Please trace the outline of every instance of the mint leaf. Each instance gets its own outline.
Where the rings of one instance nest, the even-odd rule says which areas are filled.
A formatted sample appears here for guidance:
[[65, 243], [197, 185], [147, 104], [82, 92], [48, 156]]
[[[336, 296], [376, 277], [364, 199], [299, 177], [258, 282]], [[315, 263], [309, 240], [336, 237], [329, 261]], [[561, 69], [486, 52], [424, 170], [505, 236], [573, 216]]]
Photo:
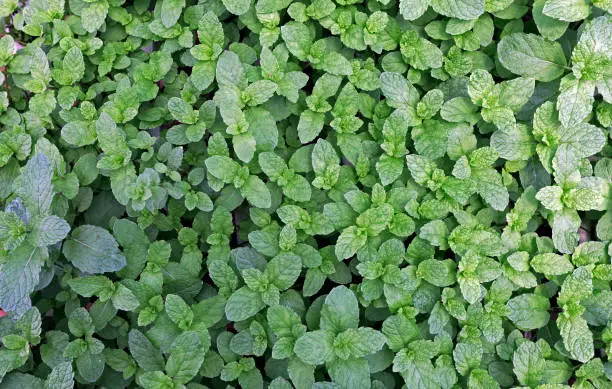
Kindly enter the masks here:
[[163, 0], [161, 7], [161, 19], [163, 24], [167, 29], [175, 25], [180, 17], [182, 12], [182, 10], [185, 6], [185, 0]]
[[542, 379], [546, 366], [544, 357], [536, 344], [531, 342], [525, 342], [518, 347], [513, 356], [513, 370], [521, 384], [528, 385], [538, 385]]
[[354, 359], [344, 360], [338, 359], [329, 364], [329, 373], [332, 379], [341, 387], [354, 387], [354, 385], [361, 385], [366, 389], [370, 388], [370, 380], [368, 379], [369, 369], [367, 360], [363, 359]]
[[70, 237], [65, 243], [63, 249], [63, 254], [79, 269], [84, 272], [96, 274], [96, 273], [115, 272], [121, 270], [126, 264], [126, 258], [119, 249], [117, 242], [109, 232], [99, 227], [90, 225], [84, 225], [72, 231]]
[[572, 271], [573, 267], [569, 260], [567, 256], [563, 256], [552, 253], [546, 253], [544, 254], [540, 254], [535, 256], [530, 262], [531, 267], [536, 271], [548, 275], [559, 275], [567, 273]]
[[561, 80], [560, 93], [557, 99], [557, 108], [559, 112], [559, 119], [564, 127], [570, 127], [582, 123], [591, 112], [593, 103], [593, 95], [595, 87], [594, 82], [586, 80], [582, 81], [569, 76]]
[[180, 335], [175, 339], [170, 348], [170, 352], [166, 363], [165, 368], [169, 376], [176, 382], [180, 383], [189, 382], [198, 372], [204, 360], [204, 355], [200, 339], [196, 333], [191, 330]]
[[19, 178], [13, 182], [14, 192], [19, 196], [31, 216], [44, 216], [49, 212], [53, 195], [52, 179], [53, 177], [53, 170], [49, 160], [44, 154], [38, 154], [29, 160]]
[[333, 353], [332, 345], [333, 341], [333, 336], [329, 332], [320, 330], [318, 331], [308, 332], [300, 337], [295, 343], [294, 351], [300, 360], [307, 364], [314, 365], [322, 364], [332, 357]]
[[547, 16], [564, 21], [569, 22], [579, 21], [587, 17], [590, 12], [590, 7], [587, 2], [580, 0], [546, 0], [543, 10], [543, 13]]
[[357, 300], [353, 292], [343, 286], [338, 286], [329, 293], [325, 299], [321, 312], [321, 329], [338, 333], [350, 328], [357, 328], [359, 320], [359, 312]]
[[148, 338], [138, 330], [131, 330], [128, 337], [128, 341], [130, 353], [135, 359], [139, 366], [146, 371], [164, 370], [164, 360], [159, 350], [155, 348]]
[[69, 389], [74, 387], [74, 375], [72, 366], [69, 362], [64, 362], [54, 367], [51, 372], [47, 377], [45, 381], [44, 387], [49, 389], [53, 388], [62, 389]]
[[245, 320], [259, 312], [265, 306], [259, 294], [251, 290], [247, 287], [243, 287], [232, 293], [226, 304], [225, 310], [228, 320], [235, 321], [240, 321]]
[[563, 74], [566, 63], [566, 59], [561, 47], [558, 43], [549, 41], [537, 35], [520, 33], [515, 33], [505, 37], [500, 41], [497, 52], [499, 60], [504, 67], [516, 74], [526, 77], [532, 77], [537, 80], [547, 82], [558, 78]]
[[399, 5], [399, 9], [404, 19], [409, 20], [414, 20], [418, 18], [425, 13], [429, 5], [428, 1], [401, 0]]
[[544, 327], [549, 321], [550, 316], [548, 312], [550, 305], [549, 301], [543, 296], [532, 294], [522, 294], [509, 300], [507, 306], [510, 310], [508, 317], [517, 327], [523, 330], [531, 330]]
[[606, 387], [612, 343], [609, 243], [612, 238], [610, 131], [612, 120], [612, 10], [609, 0], [404, 0], [352, 1], [228, 0], [201, 2], [157, 1], [0, 1], [4, 29], [0, 42], [0, 333], [0, 387], [49, 388], [124, 386], [151, 389], [214, 387], [254, 389], [337, 389], [401, 387], [424, 389], [527, 387], [541, 389]]
[[559, 317], [557, 323], [565, 346], [572, 358], [584, 363], [591, 359], [594, 355], [593, 335], [588, 327], [587, 321], [580, 316], [570, 314]]
[[439, 13], [446, 16], [465, 20], [476, 19], [484, 12], [485, 6], [485, 1], [478, 1], [472, 2], [456, 0], [432, 0], [431, 5], [434, 10]]
[[47, 254], [42, 248], [36, 248], [26, 245], [22, 245], [12, 253], [11, 259], [0, 266], [0, 305], [5, 311], [14, 312], [19, 316], [32, 306], [29, 296], [35, 289], [39, 281], [41, 269]]

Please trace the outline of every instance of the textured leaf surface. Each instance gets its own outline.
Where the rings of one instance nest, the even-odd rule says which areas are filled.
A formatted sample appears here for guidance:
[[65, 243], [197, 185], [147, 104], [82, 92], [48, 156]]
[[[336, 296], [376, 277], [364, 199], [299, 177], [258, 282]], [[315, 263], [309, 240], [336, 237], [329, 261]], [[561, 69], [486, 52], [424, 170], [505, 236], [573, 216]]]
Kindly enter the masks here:
[[78, 268], [82, 271], [89, 273], [98, 273], [113, 272], [121, 270], [126, 264], [126, 260], [113, 236], [106, 230], [96, 226], [86, 225], [74, 230], [64, 245], [63, 250], [64, 255]]

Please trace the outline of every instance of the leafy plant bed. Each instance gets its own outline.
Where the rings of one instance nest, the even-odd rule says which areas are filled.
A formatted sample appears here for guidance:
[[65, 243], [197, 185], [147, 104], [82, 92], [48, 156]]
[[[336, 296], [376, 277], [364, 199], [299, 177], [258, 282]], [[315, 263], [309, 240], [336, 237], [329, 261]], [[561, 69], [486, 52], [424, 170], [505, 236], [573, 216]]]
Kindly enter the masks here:
[[612, 376], [612, 289], [610, 188], [612, 163], [608, 141], [612, 118], [612, 8], [608, 0], [224, 0], [135, 0], [34, 0], [26, 3], [4, 0], [0, 5], [3, 31], [0, 51], [0, 388], [30, 389], [111, 388], [179, 389], [380, 389], [611, 388]]

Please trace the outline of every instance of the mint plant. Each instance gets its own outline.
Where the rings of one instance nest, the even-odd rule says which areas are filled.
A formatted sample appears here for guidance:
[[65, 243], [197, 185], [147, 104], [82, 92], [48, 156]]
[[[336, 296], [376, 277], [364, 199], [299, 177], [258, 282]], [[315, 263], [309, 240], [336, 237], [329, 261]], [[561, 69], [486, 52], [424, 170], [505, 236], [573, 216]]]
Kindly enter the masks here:
[[289, 389], [450, 389], [465, 388], [600, 389], [612, 387], [612, 350], [612, 147], [612, 6], [609, 0], [137, 0], [2, 0], [0, 8], [0, 388]]

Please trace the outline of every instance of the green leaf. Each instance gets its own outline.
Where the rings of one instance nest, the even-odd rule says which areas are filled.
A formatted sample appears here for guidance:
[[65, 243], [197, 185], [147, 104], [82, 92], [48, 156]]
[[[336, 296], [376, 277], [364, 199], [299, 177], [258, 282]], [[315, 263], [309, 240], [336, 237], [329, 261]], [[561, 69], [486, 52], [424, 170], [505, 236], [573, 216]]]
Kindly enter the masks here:
[[573, 22], [581, 20], [587, 17], [590, 12], [590, 4], [583, 0], [546, 0], [543, 10], [543, 14], [552, 18], [568, 22]]
[[[210, 11], [205, 14], [202, 17], [198, 22], [198, 30], [197, 32], [200, 44], [195, 46], [190, 50], [192, 54], [195, 57], [200, 60], [207, 61], [214, 59], [221, 53], [224, 42], [224, 32], [221, 24], [216, 14]], [[195, 52], [201, 52], [196, 48], [201, 45], [205, 50], [206, 57], [197, 57]]]
[[14, 56], [15, 42], [12, 36], [6, 33], [0, 40], [0, 63], [2, 66], [6, 66]]
[[251, 0], [221, 0], [226, 9], [231, 13], [235, 15], [242, 15], [246, 13], [249, 9], [251, 4]]
[[94, 328], [91, 316], [88, 311], [84, 308], [81, 307], [76, 309], [69, 315], [68, 322], [68, 327], [70, 331], [73, 335], [77, 337], [90, 336], [93, 334], [95, 328]]
[[96, 295], [100, 295], [101, 293], [109, 291], [113, 289], [113, 284], [111, 280], [104, 276], [90, 276], [84, 277], [74, 278], [68, 281], [68, 285], [78, 294], [85, 297], [90, 297]]
[[436, 45], [425, 39], [420, 37], [416, 31], [412, 30], [409, 30], [404, 33], [400, 42], [400, 49], [402, 54], [413, 67], [420, 70], [435, 69], [442, 67], [443, 63], [443, 53]]
[[585, 319], [579, 315], [572, 315], [568, 313], [562, 313], [557, 320], [557, 324], [565, 347], [569, 352], [572, 358], [581, 362], [584, 363], [590, 360], [594, 355], [593, 335]]
[[524, 331], [528, 331], [544, 327], [549, 321], [550, 316], [547, 310], [550, 308], [550, 304], [547, 298], [540, 295], [525, 293], [510, 299], [507, 304], [509, 311], [508, 318], [520, 329]]
[[546, 253], [537, 255], [532, 259], [530, 263], [532, 268], [537, 272], [542, 273], [546, 275], [560, 275], [568, 273], [572, 271], [573, 267], [569, 260], [567, 256], [550, 253]]
[[353, 71], [349, 60], [345, 58], [342, 54], [335, 52], [329, 52], [323, 56], [322, 61], [320, 65], [322, 69], [331, 74], [338, 75], [351, 75]]
[[339, 164], [339, 159], [335, 149], [334, 148], [331, 143], [330, 143], [324, 139], [318, 139], [312, 151], [312, 165], [313, 169], [317, 174], [322, 175], [326, 173], [327, 169], [330, 169], [330, 166], [334, 166]]
[[362, 358], [345, 360], [337, 359], [329, 364], [328, 371], [330, 376], [340, 389], [345, 389], [359, 387], [364, 389], [368, 389], [371, 387], [370, 370], [367, 360]]
[[168, 315], [173, 322], [183, 330], [187, 330], [191, 325], [194, 319], [194, 315], [192, 310], [190, 308], [181, 297], [173, 294], [166, 295], [165, 308]]
[[336, 256], [340, 259], [344, 259], [352, 257], [358, 250], [366, 244], [367, 238], [367, 233], [354, 226], [352, 226], [343, 230], [336, 243], [335, 250]]
[[269, 307], [267, 311], [267, 317], [268, 323], [276, 335], [280, 337], [287, 337], [294, 336], [292, 332], [295, 326], [301, 324], [301, 320], [295, 312], [289, 308], [281, 305]]
[[501, 104], [515, 112], [519, 112], [522, 107], [528, 102], [529, 98], [533, 95], [535, 86], [535, 80], [532, 78], [526, 78], [521, 77], [511, 80], [505, 81], [500, 84], [501, 88], [500, 97]]
[[46, 216], [37, 224], [35, 226], [31, 233], [30, 240], [34, 246], [41, 247], [50, 246], [63, 240], [67, 236], [70, 231], [70, 225], [63, 219], [56, 216]]
[[300, 116], [300, 117], [297, 129], [299, 138], [301, 143], [303, 144], [311, 142], [319, 135], [323, 127], [324, 123], [325, 116], [323, 113], [315, 112], [309, 110], [305, 110]]
[[167, 29], [175, 25], [178, 21], [181, 15], [182, 11], [185, 6], [185, 0], [162, 0], [161, 9], [161, 20], [163, 24]]
[[113, 236], [106, 230], [100, 227], [89, 225], [84, 225], [73, 230], [69, 238], [64, 244], [62, 252], [70, 262], [74, 264], [81, 271], [94, 274], [98, 273], [113, 272], [119, 271], [126, 266], [126, 258], [119, 249], [118, 245]]
[[83, 78], [85, 70], [85, 65], [82, 53], [78, 47], [74, 47], [67, 51], [62, 64], [64, 69], [69, 70], [72, 78], [72, 83], [77, 82]]
[[302, 267], [302, 262], [300, 256], [290, 253], [281, 253], [273, 258], [267, 265], [266, 270], [270, 281], [281, 291], [285, 290], [292, 286], [300, 275]]
[[400, 0], [399, 7], [400, 12], [404, 19], [409, 20], [414, 20], [418, 18], [423, 15], [426, 11], [429, 5], [429, 1], [410, 0]]
[[563, 189], [558, 186], [548, 186], [539, 190], [536, 195], [536, 199], [541, 202], [544, 207], [553, 211], [561, 211], [564, 206], [561, 198], [563, 194]]
[[570, 75], [562, 79], [560, 87], [560, 93], [557, 99], [557, 107], [559, 114], [559, 121], [566, 127], [571, 127], [582, 123], [588, 117], [591, 112], [594, 99], [593, 94], [595, 89], [595, 85], [593, 81], [583, 80], [579, 80]]
[[243, 321], [253, 316], [266, 306], [265, 305], [262, 300], [260, 294], [251, 290], [247, 287], [242, 287], [233, 293], [227, 301], [225, 309], [227, 319], [231, 321]]
[[[110, 169], [120, 168], [128, 163], [131, 156], [131, 152], [125, 139], [125, 135], [119, 131], [115, 122], [108, 114], [102, 113], [96, 122], [96, 131], [99, 144], [111, 162]], [[103, 163], [105, 159], [101, 159], [97, 165], [99, 168], [106, 167]]]
[[261, 179], [256, 176], [252, 175], [247, 180], [241, 190], [242, 195], [246, 198], [249, 203], [254, 206], [260, 208], [269, 208], [271, 205], [271, 195], [269, 190], [265, 184]]
[[531, 77], [537, 80], [547, 82], [558, 78], [564, 73], [566, 64], [565, 56], [561, 47], [557, 42], [552, 42], [533, 34], [516, 33], [504, 37], [499, 43], [497, 51], [499, 60], [504, 67], [513, 73], [526, 77]]
[[262, 169], [266, 175], [270, 177], [271, 179], [276, 180], [282, 176], [288, 169], [286, 162], [279, 156], [273, 152], [264, 152], [259, 154], [258, 159], [259, 164]]
[[388, 345], [392, 350], [397, 351], [407, 345], [412, 340], [419, 337], [419, 331], [415, 321], [407, 318], [402, 315], [392, 315], [383, 322], [382, 329], [383, 334], [386, 336]]
[[71, 363], [69, 362], [64, 362], [54, 367], [51, 372], [47, 377], [44, 385], [45, 389], [70, 389], [74, 387], [74, 375]]
[[[612, 71], [610, 71], [610, 65], [612, 62], [611, 50], [612, 26], [612, 22], [608, 16], [600, 16], [587, 23], [582, 30], [579, 40], [572, 52], [572, 70], [580, 80], [601, 80], [610, 79]], [[606, 89], [602, 84], [597, 87], [602, 90], [604, 95]], [[609, 98], [604, 99], [609, 102]]]
[[593, 293], [593, 287], [592, 272], [586, 267], [579, 267], [570, 275], [565, 279], [562, 285], [561, 292], [559, 293], [558, 300], [559, 304], [563, 306], [569, 303], [575, 303], [589, 296]]
[[164, 370], [164, 360], [160, 350], [153, 346], [149, 339], [137, 329], [132, 329], [128, 335], [128, 342], [130, 353], [134, 358], [138, 364], [143, 370], [148, 371]]
[[441, 158], [446, 152], [450, 130], [453, 127], [452, 124], [434, 119], [428, 119], [423, 122], [423, 124], [412, 129], [412, 138], [414, 142], [415, 148], [418, 153], [426, 158], [433, 159]]
[[238, 158], [242, 161], [248, 163], [253, 157], [255, 153], [256, 149], [256, 141], [254, 137], [250, 134], [240, 134], [234, 136], [232, 140], [233, 148]]
[[[428, 360], [425, 361], [408, 359], [400, 364], [398, 360], [397, 366], [401, 368], [401, 372], [402, 376], [406, 382], [414, 383], [414, 387], [417, 389], [430, 389], [439, 388], [439, 385], [437, 381], [435, 372], [432, 363]], [[394, 359], [394, 371], [396, 371], [396, 363]], [[402, 354], [397, 354], [396, 359], [401, 355]]]
[[198, 111], [194, 110], [189, 104], [180, 98], [174, 97], [168, 101], [168, 108], [174, 119], [187, 124], [194, 124], [198, 119]]
[[28, 211], [31, 217], [40, 215], [44, 216], [49, 212], [53, 195], [53, 187], [51, 181], [53, 177], [53, 170], [49, 160], [44, 154], [37, 154], [29, 159], [20, 176], [13, 182], [13, 190], [18, 195]]
[[442, 287], [450, 286], [456, 282], [456, 264], [452, 261], [442, 261], [434, 259], [428, 259], [418, 264], [417, 276], [421, 277], [435, 286]]
[[189, 331], [181, 334], [175, 339], [170, 348], [169, 352], [169, 356], [165, 366], [166, 373], [172, 378], [174, 382], [181, 383], [186, 383], [196, 376], [204, 360], [204, 351], [201, 344], [200, 339], [196, 333], [197, 332]]
[[491, 137], [491, 145], [498, 153], [500, 157], [512, 161], [527, 161], [535, 152], [535, 142], [532, 136], [531, 132], [527, 126], [518, 125], [510, 128], [511, 129], [497, 130]]
[[508, 206], [509, 200], [509, 194], [507, 189], [503, 184], [501, 176], [494, 169], [473, 169], [471, 177], [473, 181], [477, 191], [484, 200], [494, 209], [498, 211], [503, 211]]
[[190, 80], [198, 90], [203, 91], [209, 87], [215, 79], [215, 75], [216, 65], [213, 61], [199, 61], [193, 66], [190, 77]]
[[15, 312], [19, 315], [31, 307], [29, 295], [33, 292], [38, 284], [42, 266], [47, 256], [45, 251], [40, 248], [35, 248], [28, 245], [22, 245], [11, 253], [10, 260], [0, 265], [0, 307], [7, 312]]
[[333, 357], [333, 350], [332, 346], [333, 342], [333, 335], [329, 332], [321, 330], [317, 331], [307, 332], [295, 341], [294, 351], [299, 359], [305, 363], [311, 365], [319, 365], [324, 363]]
[[469, 98], [463, 97], [455, 97], [443, 103], [440, 112], [440, 116], [446, 121], [455, 123], [466, 122], [477, 122], [480, 118], [477, 112], [477, 106], [472, 103]]
[[205, 164], [210, 174], [226, 183], [232, 182], [237, 172], [240, 167], [240, 165], [228, 157], [224, 156], [212, 156], [206, 159]]
[[121, 284], [118, 284], [115, 292], [111, 298], [114, 307], [120, 310], [127, 311], [132, 311], [138, 308], [139, 304], [138, 300], [131, 290]]
[[485, 12], [485, 1], [481, 0], [472, 1], [462, 0], [431, 0], [431, 5], [434, 10], [440, 14], [454, 18], [466, 20], [476, 19]]
[[154, 371], [152, 372], [147, 372], [143, 374], [140, 378], [140, 383], [144, 388], [151, 389], [160, 389], [170, 387], [174, 385], [172, 379], [160, 371]]
[[448, 229], [445, 223], [441, 220], [433, 220], [422, 226], [419, 233], [419, 237], [430, 242], [434, 246], [447, 247], [447, 240], [449, 233]]
[[483, 354], [482, 346], [477, 343], [458, 343], [453, 351], [453, 357], [457, 371], [462, 375], [466, 375], [468, 371], [479, 367]]
[[383, 72], [380, 76], [381, 86], [381, 91], [385, 96], [388, 105], [395, 108], [402, 108], [415, 107], [419, 100], [418, 92], [408, 81], [405, 77], [398, 73]]
[[513, 268], [519, 271], [529, 271], [529, 263], [530, 257], [528, 252], [522, 251], [518, 251], [508, 256], [507, 260], [509, 265]]
[[359, 320], [359, 311], [357, 299], [351, 290], [343, 286], [337, 286], [327, 296], [321, 310], [321, 321], [320, 326], [322, 330], [338, 333], [350, 328], [357, 328]]
[[541, 35], [550, 40], [555, 40], [559, 38], [564, 34], [570, 23], [562, 21], [557, 18], [553, 18], [544, 14], [543, 9], [548, 0], [537, 0], [533, 2], [532, 14], [537, 27]]
[[338, 335], [334, 340], [334, 351], [337, 356], [344, 360], [364, 357], [377, 352], [382, 349], [382, 348], [386, 342], [386, 338], [382, 333], [367, 327], [363, 327], [356, 329], [348, 329]]
[[408, 130], [409, 120], [407, 113], [402, 110], [395, 110], [385, 121], [382, 132], [385, 142], [380, 146], [388, 155], [400, 158], [406, 153], [406, 135]]
[[522, 343], [514, 353], [513, 358], [513, 370], [521, 384], [532, 386], [538, 385], [542, 380], [545, 368], [546, 367], [544, 358], [537, 344], [529, 341]]
[[367, 210], [357, 217], [356, 223], [358, 227], [365, 230], [369, 236], [376, 236], [386, 229], [393, 216], [393, 210], [391, 206], [384, 206], [373, 207]]
[[288, 7], [292, 2], [288, 0], [259, 0], [256, 5], [257, 13], [270, 13], [278, 11]]
[[580, 226], [580, 218], [576, 212], [572, 210], [565, 209], [561, 212], [557, 213], [553, 216], [552, 229], [552, 237], [556, 249], [562, 253], [567, 254], [571, 253], [578, 243], [578, 229]]
[[105, 365], [105, 361], [102, 354], [92, 354], [88, 352], [76, 358], [75, 365], [76, 365], [78, 374], [86, 380], [84, 381], [91, 383], [96, 381], [100, 378], [103, 373]]
[[243, 66], [238, 55], [230, 51], [224, 51], [220, 56], [217, 62], [216, 69], [216, 79], [220, 86], [228, 85], [239, 86], [244, 82], [245, 75]]
[[80, 147], [87, 145], [94, 144], [97, 139], [97, 135], [94, 126], [90, 123], [83, 121], [73, 121], [66, 123], [61, 131], [62, 139], [68, 143], [75, 146]]
[[84, 29], [89, 33], [93, 33], [100, 29], [104, 23], [107, 15], [109, 6], [107, 2], [98, 2], [88, 3], [88, 5], [82, 9], [81, 14], [81, 22]]
[[254, 106], [262, 104], [269, 100], [274, 94], [277, 90], [277, 86], [274, 82], [267, 80], [260, 80], [250, 84], [242, 93], [242, 100], [251, 106]]
[[478, 105], [483, 105], [484, 99], [488, 97], [492, 92], [492, 90], [495, 85], [493, 78], [489, 72], [485, 70], [481, 69], [476, 69], [470, 76], [468, 87], [468, 93], [473, 102]]
[[307, 25], [295, 22], [289, 22], [281, 27], [281, 35], [290, 53], [300, 60], [306, 60], [310, 53], [310, 49], [314, 40], [310, 30]]
[[383, 185], [388, 185], [396, 181], [401, 175], [403, 171], [404, 165], [403, 160], [399, 158], [387, 157], [381, 157], [381, 159], [377, 162], [376, 167], [378, 174]]

